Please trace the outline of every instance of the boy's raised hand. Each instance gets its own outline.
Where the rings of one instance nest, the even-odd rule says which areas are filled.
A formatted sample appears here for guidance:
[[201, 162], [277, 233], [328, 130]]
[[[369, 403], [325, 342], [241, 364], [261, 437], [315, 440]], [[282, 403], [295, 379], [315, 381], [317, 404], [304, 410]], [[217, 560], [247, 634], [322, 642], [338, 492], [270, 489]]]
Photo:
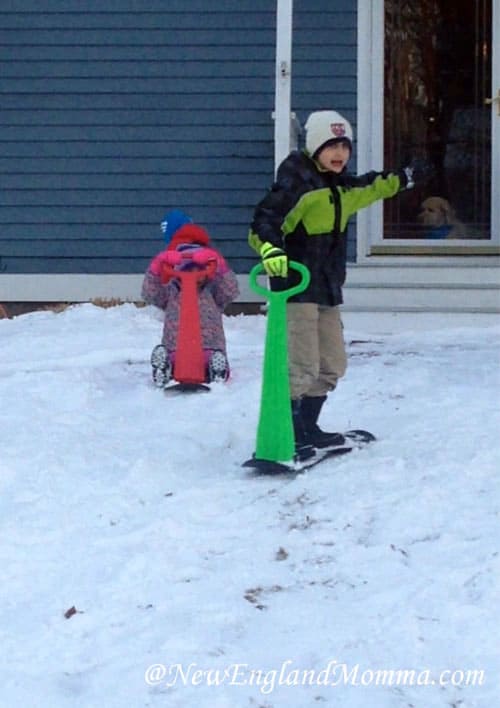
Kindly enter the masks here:
[[429, 180], [435, 175], [435, 167], [429, 162], [423, 158], [413, 158], [408, 165], [403, 168], [407, 180], [406, 189], [412, 189], [416, 184], [420, 184]]
[[286, 254], [282, 249], [267, 242], [265, 242], [260, 249], [262, 264], [267, 275], [271, 277], [287, 277], [288, 271], [288, 260]]

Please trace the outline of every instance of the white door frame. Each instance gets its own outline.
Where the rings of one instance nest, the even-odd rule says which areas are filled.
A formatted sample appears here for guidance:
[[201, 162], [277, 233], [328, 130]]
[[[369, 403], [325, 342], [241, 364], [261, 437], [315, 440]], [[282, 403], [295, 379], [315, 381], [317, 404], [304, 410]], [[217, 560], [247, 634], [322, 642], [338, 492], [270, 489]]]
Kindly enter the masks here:
[[[383, 164], [383, 107], [384, 85], [384, 0], [358, 0], [358, 29], [357, 56], [358, 70], [357, 93], [357, 172], [361, 174], [373, 169], [378, 170], [395, 166]], [[479, 251], [481, 247], [496, 246], [500, 243], [500, 125], [500, 101], [494, 101], [491, 106], [492, 114], [492, 189], [491, 239], [486, 241], [464, 239], [460, 241], [460, 246], [470, 246]], [[370, 256], [372, 246], [381, 245], [407, 246], [417, 241], [394, 239], [383, 242], [383, 208], [380, 202], [358, 213], [357, 221], [357, 244], [358, 262]], [[500, 0], [492, 0], [493, 11], [492, 62], [492, 87], [493, 97], [497, 96], [500, 89]], [[436, 240], [418, 239], [418, 246], [436, 246]], [[454, 244], [450, 243], [449, 247], [452, 254]]]
[[275, 78], [274, 137], [274, 161], [275, 171], [281, 162], [289, 153], [292, 148], [291, 97], [292, 61], [293, 9], [293, 0], [277, 0], [276, 12], [277, 16], [276, 33]]
[[492, 234], [492, 242], [496, 243], [500, 243], [500, 0], [492, 0], [493, 6], [492, 51], [492, 96], [495, 97], [491, 105], [492, 115], [492, 188], [491, 198], [492, 206], [491, 224]]

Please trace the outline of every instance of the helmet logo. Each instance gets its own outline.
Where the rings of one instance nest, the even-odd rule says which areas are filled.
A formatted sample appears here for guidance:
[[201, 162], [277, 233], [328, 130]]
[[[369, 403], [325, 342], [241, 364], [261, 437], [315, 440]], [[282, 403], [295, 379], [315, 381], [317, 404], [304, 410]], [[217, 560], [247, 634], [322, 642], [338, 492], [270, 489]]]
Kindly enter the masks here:
[[346, 132], [345, 125], [344, 123], [334, 123], [330, 124], [330, 129], [333, 135], [337, 138], [339, 138], [345, 136]]

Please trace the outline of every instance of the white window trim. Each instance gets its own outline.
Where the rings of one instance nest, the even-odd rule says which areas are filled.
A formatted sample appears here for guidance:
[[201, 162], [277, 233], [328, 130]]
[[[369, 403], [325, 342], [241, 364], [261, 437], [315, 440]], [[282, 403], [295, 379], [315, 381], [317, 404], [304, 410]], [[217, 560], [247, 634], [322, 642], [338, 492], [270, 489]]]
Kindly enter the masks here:
[[[491, 219], [491, 226], [493, 238], [496, 236], [496, 243], [500, 243], [500, 159], [497, 158], [500, 156], [500, 106], [497, 100], [491, 107], [492, 111], [492, 201], [493, 209]], [[492, 79], [492, 96], [498, 96], [500, 91], [500, 0], [493, 0], [493, 19], [492, 23], [493, 41], [492, 66], [493, 64]]]
[[[384, 43], [383, 34], [384, 12], [384, 0], [373, 0], [368, 3], [364, 0], [358, 0], [357, 14], [358, 20], [357, 34], [358, 38], [357, 47], [357, 173], [362, 174], [370, 170], [383, 170], [383, 103], [384, 77], [383, 73]], [[369, 257], [374, 234], [383, 232], [383, 212], [380, 204], [376, 204], [368, 209], [361, 210], [357, 216], [357, 259], [360, 263]]]
[[[372, 169], [379, 170], [396, 166], [383, 165], [383, 106], [384, 84], [384, 0], [358, 0], [358, 29], [357, 56], [358, 75], [357, 86], [357, 171], [360, 175]], [[408, 246], [413, 245], [437, 247], [436, 241], [425, 239], [414, 240], [393, 239], [383, 242], [383, 208], [381, 202], [361, 211], [357, 216], [357, 261], [361, 263], [370, 258], [371, 246], [378, 245]], [[497, 107], [494, 103], [492, 107], [492, 188], [491, 239], [485, 242], [469, 239], [460, 240], [460, 246], [477, 248], [495, 246], [500, 243], [500, 160], [494, 158], [500, 154], [500, 118], [497, 114]], [[492, 0], [493, 10], [493, 33], [492, 84], [494, 97], [500, 85], [500, 0]], [[446, 244], [452, 252], [454, 244]]]

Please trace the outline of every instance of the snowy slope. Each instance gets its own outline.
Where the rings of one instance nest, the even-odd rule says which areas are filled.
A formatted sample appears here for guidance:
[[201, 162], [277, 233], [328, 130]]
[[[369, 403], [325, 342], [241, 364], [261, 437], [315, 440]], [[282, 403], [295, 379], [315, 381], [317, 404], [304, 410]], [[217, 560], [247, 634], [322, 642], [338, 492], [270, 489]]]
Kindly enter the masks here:
[[0, 614], [1, 677], [0, 706], [8, 708], [303, 708], [320, 705], [347, 708], [494, 708], [500, 699], [498, 629], [500, 625], [499, 327], [460, 328], [378, 335], [346, 330], [350, 356], [349, 372], [326, 406], [320, 422], [327, 429], [368, 428], [380, 438], [372, 447], [323, 464], [297, 479], [251, 478], [239, 464], [253, 452], [258, 415], [265, 318], [261, 316], [225, 318], [233, 377], [229, 383], [213, 385], [211, 393], [168, 398], [150, 384], [149, 355], [162, 330], [158, 311], [129, 305], [106, 309], [83, 304], [60, 313], [40, 312], [0, 321], [0, 555], [2, 572]]

